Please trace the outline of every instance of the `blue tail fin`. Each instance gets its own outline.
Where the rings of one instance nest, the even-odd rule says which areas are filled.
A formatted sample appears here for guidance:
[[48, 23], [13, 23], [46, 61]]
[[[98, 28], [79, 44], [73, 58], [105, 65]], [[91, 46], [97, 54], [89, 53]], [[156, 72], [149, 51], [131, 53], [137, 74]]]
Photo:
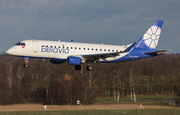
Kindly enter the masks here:
[[157, 47], [158, 41], [161, 33], [161, 29], [163, 24], [163, 21], [157, 20], [147, 31], [140, 40], [136, 43], [134, 47], [137, 48], [143, 48], [150, 51], [155, 51]]

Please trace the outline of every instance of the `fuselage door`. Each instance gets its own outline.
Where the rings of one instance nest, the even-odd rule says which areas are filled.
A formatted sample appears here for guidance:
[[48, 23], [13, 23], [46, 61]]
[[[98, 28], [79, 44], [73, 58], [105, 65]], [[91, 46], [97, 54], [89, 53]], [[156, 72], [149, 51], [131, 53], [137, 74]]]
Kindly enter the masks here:
[[37, 52], [38, 50], [38, 42], [36, 40], [32, 40], [33, 46], [33, 52]]

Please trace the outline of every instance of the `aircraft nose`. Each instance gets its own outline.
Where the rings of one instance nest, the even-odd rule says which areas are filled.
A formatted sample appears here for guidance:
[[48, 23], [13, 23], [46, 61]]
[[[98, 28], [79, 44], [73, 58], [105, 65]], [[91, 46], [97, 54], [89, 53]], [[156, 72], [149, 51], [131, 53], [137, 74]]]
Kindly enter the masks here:
[[13, 51], [11, 48], [7, 50], [6, 53], [6, 54], [10, 55], [14, 52]]

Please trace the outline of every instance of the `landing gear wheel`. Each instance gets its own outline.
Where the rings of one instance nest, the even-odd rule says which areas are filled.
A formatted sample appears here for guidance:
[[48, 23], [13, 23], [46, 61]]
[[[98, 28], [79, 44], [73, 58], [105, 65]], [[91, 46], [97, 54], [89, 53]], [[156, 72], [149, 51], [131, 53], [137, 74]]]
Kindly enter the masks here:
[[81, 65], [75, 65], [75, 69], [77, 70], [81, 70]]
[[89, 71], [92, 71], [92, 66], [88, 66], [85, 68]]
[[26, 64], [24, 64], [24, 66], [26, 69], [28, 65]]

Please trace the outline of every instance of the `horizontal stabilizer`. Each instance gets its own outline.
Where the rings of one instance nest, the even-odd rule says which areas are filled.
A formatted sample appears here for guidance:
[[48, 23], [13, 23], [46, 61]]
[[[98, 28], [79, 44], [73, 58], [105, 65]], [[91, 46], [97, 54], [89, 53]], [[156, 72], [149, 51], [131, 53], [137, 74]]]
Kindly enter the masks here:
[[156, 51], [143, 53], [146, 54], [151, 55], [155, 54], [160, 55], [164, 54], [164, 52], [169, 51], [171, 50], [162, 50], [160, 51]]

